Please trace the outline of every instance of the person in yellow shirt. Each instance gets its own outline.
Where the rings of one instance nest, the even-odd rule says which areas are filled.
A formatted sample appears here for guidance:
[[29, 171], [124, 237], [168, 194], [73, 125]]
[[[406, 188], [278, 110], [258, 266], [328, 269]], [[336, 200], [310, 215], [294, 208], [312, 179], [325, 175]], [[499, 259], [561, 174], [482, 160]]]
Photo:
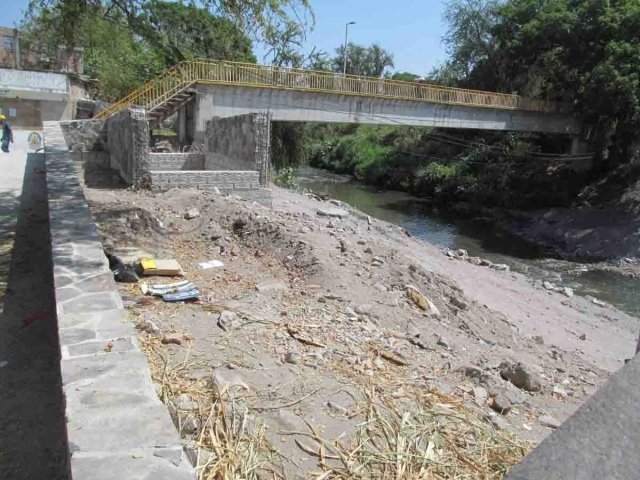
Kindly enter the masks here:
[[0, 126], [2, 129], [2, 134], [0, 142], [2, 151], [9, 154], [9, 143], [14, 143], [12, 131], [4, 115], [0, 115]]

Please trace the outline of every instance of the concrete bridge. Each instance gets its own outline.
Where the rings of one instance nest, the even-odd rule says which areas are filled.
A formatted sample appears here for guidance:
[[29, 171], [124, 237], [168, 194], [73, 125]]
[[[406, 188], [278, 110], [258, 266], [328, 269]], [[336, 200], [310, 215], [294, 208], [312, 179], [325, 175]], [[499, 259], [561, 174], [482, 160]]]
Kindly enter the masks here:
[[199, 60], [180, 63], [98, 115], [104, 117], [130, 106], [144, 107], [149, 118], [157, 122], [176, 111], [182, 111], [181, 128], [195, 142], [202, 137], [206, 121], [214, 117], [230, 117], [269, 110], [274, 121], [386, 124], [496, 130], [523, 131], [579, 135], [583, 129], [581, 119], [573, 114], [571, 105], [504, 94], [333, 73], [229, 62]]

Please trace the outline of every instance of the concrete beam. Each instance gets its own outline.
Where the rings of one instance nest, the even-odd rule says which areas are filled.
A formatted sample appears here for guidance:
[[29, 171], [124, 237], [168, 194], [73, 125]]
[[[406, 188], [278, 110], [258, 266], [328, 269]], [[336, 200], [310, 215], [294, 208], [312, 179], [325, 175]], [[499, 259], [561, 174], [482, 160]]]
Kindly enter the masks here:
[[311, 92], [218, 85], [197, 85], [196, 133], [204, 132], [206, 126], [205, 122], [213, 117], [228, 117], [263, 111], [271, 111], [274, 121], [322, 122], [330, 123], [358, 123], [453, 128], [538, 132], [569, 134], [579, 134], [582, 129], [582, 121], [573, 115], [429, 103], [425, 102]]

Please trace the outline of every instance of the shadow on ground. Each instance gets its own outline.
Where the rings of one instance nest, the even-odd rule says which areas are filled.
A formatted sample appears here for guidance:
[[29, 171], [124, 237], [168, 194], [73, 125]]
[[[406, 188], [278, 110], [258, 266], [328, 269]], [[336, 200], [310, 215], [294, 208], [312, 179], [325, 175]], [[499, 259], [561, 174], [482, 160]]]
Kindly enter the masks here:
[[[22, 194], [18, 206], [16, 231], [3, 312], [0, 316], [0, 363], [0, 409], [0, 478], [20, 480], [70, 480], [68, 450], [60, 368], [60, 358], [51, 262], [46, 181], [44, 173], [44, 154], [28, 154], [26, 163]], [[7, 206], [11, 199], [2, 198], [0, 204]]]

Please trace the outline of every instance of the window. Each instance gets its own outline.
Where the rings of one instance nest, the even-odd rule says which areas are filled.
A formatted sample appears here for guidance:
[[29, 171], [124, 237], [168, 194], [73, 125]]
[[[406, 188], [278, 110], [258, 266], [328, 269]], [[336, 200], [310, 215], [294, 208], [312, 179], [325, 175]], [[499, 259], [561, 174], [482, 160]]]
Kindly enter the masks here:
[[12, 52], [14, 51], [14, 37], [9, 35], [4, 35], [3, 38], [3, 48], [5, 51]]
[[9, 108], [9, 116], [11, 117], [15, 117], [17, 116], [17, 112], [15, 108]]

